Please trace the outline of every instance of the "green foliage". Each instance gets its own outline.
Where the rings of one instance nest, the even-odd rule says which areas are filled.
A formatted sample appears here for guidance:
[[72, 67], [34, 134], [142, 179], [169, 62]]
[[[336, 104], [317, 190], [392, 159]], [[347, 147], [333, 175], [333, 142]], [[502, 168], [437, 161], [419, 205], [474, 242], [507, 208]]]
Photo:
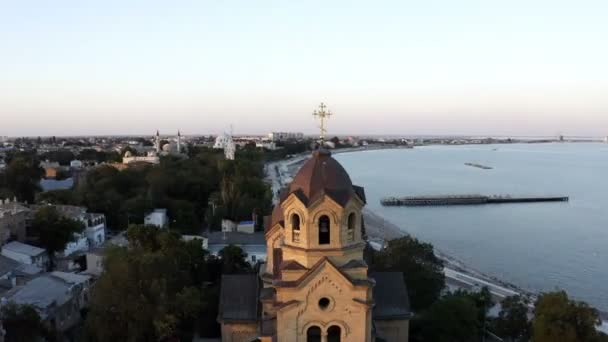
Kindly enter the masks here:
[[48, 160], [52, 162], [57, 162], [63, 166], [69, 166], [71, 161], [75, 159], [75, 155], [69, 150], [63, 149], [58, 149], [60, 150], [51, 151], [41, 154], [40, 158], [43, 160]]
[[475, 302], [470, 295], [463, 293], [456, 293], [447, 295], [434, 303], [426, 310], [412, 320], [411, 336], [411, 341], [455, 342], [475, 342], [480, 340], [481, 332], [479, 318], [479, 310]]
[[41, 319], [34, 307], [27, 305], [18, 305], [10, 302], [9, 304], [3, 305], [0, 311], [1, 321], [6, 334], [4, 338], [5, 342], [26, 342], [35, 341], [46, 334], [46, 330], [41, 321]]
[[6, 159], [10, 161], [4, 171], [0, 173], [0, 192], [5, 197], [11, 197], [16, 196], [18, 200], [33, 203], [37, 192], [41, 190], [39, 182], [45, 172], [39, 167], [39, 162], [34, 154], [20, 153], [19, 154], [11, 156]]
[[[117, 247], [107, 250], [104, 261], [104, 272], [97, 282], [91, 298], [91, 309], [87, 317], [86, 326], [90, 341], [142, 341], [173, 340], [191, 340], [193, 332], [200, 329], [199, 317], [213, 317], [213, 323], [217, 312], [216, 300], [218, 279], [212, 278], [207, 266], [207, 256], [199, 240], [184, 242], [177, 233], [152, 227], [132, 226], [127, 231], [130, 248]], [[217, 334], [217, 326], [215, 322], [210, 329], [212, 334]]]
[[435, 256], [432, 245], [427, 243], [423, 243], [410, 236], [406, 236], [401, 238], [389, 241], [388, 246], [382, 251], [374, 253], [372, 257], [372, 268], [378, 270], [391, 270], [403, 272], [404, 276], [404, 280], [407, 286], [413, 311], [420, 311], [428, 307], [438, 299], [442, 290], [445, 286], [445, 278], [443, 272], [443, 262]]
[[564, 291], [561, 291], [542, 294], [538, 299], [535, 307], [535, 317], [532, 323], [532, 341], [537, 342], [562, 341], [562, 342], [589, 341], [587, 342], [601, 341], [605, 338], [597, 332], [596, 327], [601, 323], [598, 311], [584, 303], [570, 300]]
[[[267, 184], [263, 183], [263, 155], [255, 151], [243, 152], [237, 161], [225, 161], [222, 154], [212, 150], [193, 147], [189, 152], [191, 158], [162, 157], [159, 165], [155, 166], [144, 165], [120, 171], [108, 166], [99, 167], [89, 172], [86, 178], [77, 189], [74, 197], [77, 203], [88, 207], [90, 211], [105, 213], [108, 225], [116, 230], [131, 223], [142, 223], [145, 213], [155, 208], [167, 208], [170, 219], [170, 227], [184, 233], [199, 233], [204, 224], [215, 226], [224, 217], [239, 220], [250, 219], [254, 210], [267, 215], [271, 208], [271, 193]], [[212, 211], [207, 207], [210, 198], [216, 198]]]
[[521, 342], [528, 341], [530, 337], [531, 326], [528, 317], [529, 308], [526, 300], [520, 296], [511, 296], [504, 298], [501, 302], [501, 310], [497, 318], [492, 321], [491, 330], [500, 337], [508, 339], [515, 342]]
[[43, 202], [50, 203], [58, 205], [62, 204], [65, 205], [72, 205], [77, 204], [77, 199], [76, 199], [74, 191], [66, 189], [62, 189], [58, 190], [53, 190], [37, 194], [36, 200], [38, 203]]
[[119, 162], [121, 158], [119, 153], [114, 151], [98, 151], [94, 149], [84, 149], [80, 151], [76, 158], [82, 161], [95, 161], [99, 163], [106, 162]]
[[251, 267], [246, 260], [247, 255], [240, 247], [233, 245], [229, 245], [223, 248], [218, 254], [221, 262], [221, 274], [229, 274], [246, 273], [252, 271]]
[[60, 215], [54, 206], [44, 206], [36, 213], [32, 223], [30, 235], [37, 237], [40, 245], [47, 250], [52, 260], [54, 253], [63, 250], [68, 242], [72, 241], [75, 233], [83, 232], [84, 227], [82, 223]]

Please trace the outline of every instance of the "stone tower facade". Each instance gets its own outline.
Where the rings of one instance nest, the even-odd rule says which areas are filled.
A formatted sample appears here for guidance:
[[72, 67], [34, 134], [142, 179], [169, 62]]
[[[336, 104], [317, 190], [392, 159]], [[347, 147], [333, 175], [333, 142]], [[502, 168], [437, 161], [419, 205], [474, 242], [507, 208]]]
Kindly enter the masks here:
[[324, 149], [313, 153], [312, 158], [304, 165], [275, 209], [271, 227], [267, 234], [267, 258], [266, 272], [269, 276], [265, 285], [273, 287], [277, 297], [263, 306], [266, 313], [276, 317], [278, 341], [372, 341], [372, 292], [373, 280], [368, 278], [368, 268], [363, 259], [364, 242], [362, 235], [362, 211], [365, 201], [362, 188], [354, 187], [346, 171]]
[[402, 274], [397, 272], [368, 273], [368, 266], [363, 257], [365, 246], [362, 210], [366, 202], [364, 188], [353, 185], [347, 172], [326, 150], [320, 149], [303, 165], [288, 188], [281, 194], [279, 202], [266, 222], [265, 233], [267, 248], [267, 258], [258, 283], [250, 276], [225, 276], [222, 281], [219, 319], [222, 324], [222, 341], [231, 342], [249, 341], [308, 342], [337, 342], [341, 341], [372, 342], [379, 336], [389, 342], [408, 341], [409, 304]]

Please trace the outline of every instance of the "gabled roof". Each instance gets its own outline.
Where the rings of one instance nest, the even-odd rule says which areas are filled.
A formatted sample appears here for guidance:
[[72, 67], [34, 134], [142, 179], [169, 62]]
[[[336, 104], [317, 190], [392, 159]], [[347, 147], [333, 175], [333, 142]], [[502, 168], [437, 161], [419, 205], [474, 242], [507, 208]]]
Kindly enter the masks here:
[[356, 286], [373, 286], [373, 280], [357, 279], [352, 279], [349, 275], [345, 273], [338, 267], [327, 257], [323, 257], [305, 273], [301, 277], [296, 280], [292, 281], [288, 281], [278, 280], [273, 281], [273, 285], [279, 287], [298, 287], [307, 280], [310, 276], [314, 274], [316, 270], [320, 269], [323, 265], [327, 264], [334, 269], [347, 280], [347, 281]]
[[343, 264], [342, 269], [348, 269], [359, 268], [368, 267], [368, 266], [364, 260], [358, 260], [354, 259], [352, 260], [351, 260], [344, 265]]
[[370, 274], [370, 278], [372, 278], [377, 282], [373, 290], [373, 297], [375, 304], [373, 309], [372, 318], [376, 320], [409, 319], [411, 315], [409, 299], [407, 289], [404, 281], [402, 272], [375, 272]]
[[218, 321], [222, 322], [229, 321], [250, 322], [254, 322], [258, 320], [258, 308], [259, 288], [258, 279], [256, 274], [236, 274], [232, 275], [222, 275], [220, 297]]
[[307, 268], [296, 261], [294, 260], [286, 260], [281, 263], [279, 267], [280, 270], [308, 270]]

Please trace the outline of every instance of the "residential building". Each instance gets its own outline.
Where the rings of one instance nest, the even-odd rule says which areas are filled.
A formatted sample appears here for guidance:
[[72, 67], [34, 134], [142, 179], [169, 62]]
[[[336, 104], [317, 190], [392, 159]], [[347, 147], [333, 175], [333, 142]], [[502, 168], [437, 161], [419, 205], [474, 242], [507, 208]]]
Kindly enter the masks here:
[[369, 342], [380, 340], [391, 342], [408, 342], [410, 312], [407, 290], [401, 272], [383, 272], [369, 273], [363, 254], [366, 244], [363, 234], [362, 210], [366, 202], [364, 188], [353, 185], [347, 172], [325, 149], [314, 151], [312, 156], [301, 168], [273, 210], [272, 216], [266, 219], [265, 235], [267, 255], [266, 262], [259, 274], [226, 275], [222, 277], [218, 320], [221, 324], [222, 342], [245, 342], [255, 340], [263, 342], [311, 341], [346, 341]]
[[102, 245], [105, 241], [106, 229], [106, 222], [104, 214], [94, 213], [87, 213], [84, 218], [85, 227], [85, 234], [89, 242], [89, 247], [98, 247]]
[[168, 226], [169, 220], [167, 214], [167, 209], [154, 209], [154, 211], [148, 214], [144, 217], [144, 225], [156, 226], [160, 228], [164, 228]]
[[[74, 234], [74, 239], [66, 245], [66, 247], [63, 251], [59, 253], [61, 256], [66, 257], [77, 252], [82, 252], [86, 251], [91, 247], [97, 247], [102, 245], [105, 241], [105, 234], [106, 230], [105, 219], [105, 215], [97, 213], [87, 213], [86, 207], [66, 205], [54, 205], [53, 207], [64, 217], [79, 221], [83, 224], [84, 228], [83, 232], [81, 233]], [[36, 211], [40, 209], [41, 205], [31, 205], [32, 210]]]
[[59, 332], [65, 332], [79, 324], [81, 320], [80, 310], [88, 306], [89, 296], [89, 289], [91, 277], [87, 275], [81, 275], [73, 273], [57, 272], [51, 272], [35, 278], [28, 282], [24, 285], [16, 287], [4, 294], [2, 298], [2, 303], [10, 302], [22, 305], [31, 305], [36, 309], [42, 320], [53, 327]]
[[0, 254], [4, 256], [22, 263], [30, 265], [35, 265], [39, 267], [44, 269], [48, 266], [49, 260], [48, 254], [45, 249], [40, 248], [16, 241], [13, 241], [8, 243], [3, 246]]
[[8, 199], [4, 200], [0, 199], [0, 245], [4, 245], [7, 241], [12, 240], [25, 241], [26, 235], [26, 223], [30, 212], [29, 208], [22, 205], [14, 199], [12, 202]]
[[127, 165], [129, 164], [138, 163], [142, 163], [159, 164], [160, 160], [156, 152], [150, 152], [145, 156], [133, 156], [131, 152], [129, 151], [128, 151], [124, 154], [122, 162]]
[[253, 265], [257, 263], [266, 260], [267, 253], [266, 248], [266, 244], [263, 232], [252, 233], [234, 232], [210, 232], [203, 237], [203, 248], [207, 250], [211, 254], [217, 256], [222, 249], [230, 245], [234, 245], [240, 247], [247, 255], [247, 261]]
[[70, 163], [70, 168], [75, 169], [82, 169], [83, 167], [83, 162], [79, 160], [72, 160]]
[[237, 222], [227, 219], [223, 219], [221, 224], [222, 226], [222, 232], [237, 232], [250, 233], [254, 233], [255, 229], [255, 221], [245, 221]]

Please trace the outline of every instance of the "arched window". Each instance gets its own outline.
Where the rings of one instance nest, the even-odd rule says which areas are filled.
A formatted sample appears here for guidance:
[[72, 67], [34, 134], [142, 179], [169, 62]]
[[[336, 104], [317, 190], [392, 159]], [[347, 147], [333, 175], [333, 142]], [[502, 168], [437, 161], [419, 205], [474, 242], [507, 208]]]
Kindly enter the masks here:
[[356, 221], [356, 217], [355, 213], [351, 213], [348, 217], [347, 224], [347, 240], [350, 242], [354, 241], [355, 233]]
[[321, 330], [320, 328], [316, 326], [311, 326], [313, 327], [308, 328], [307, 333], [307, 337], [306, 341], [309, 342], [320, 342], [321, 340]]
[[341, 328], [338, 326], [334, 326], [336, 325], [329, 327], [329, 329], [327, 331], [327, 342], [340, 342], [341, 340]]
[[295, 242], [299, 242], [300, 240], [300, 219], [299, 215], [295, 214], [294, 213], [291, 217], [292, 235], [292, 241]]
[[318, 226], [319, 234], [318, 239], [319, 237], [319, 245], [328, 244], [330, 243], [330, 220], [328, 216], [324, 215], [319, 218], [319, 222]]

